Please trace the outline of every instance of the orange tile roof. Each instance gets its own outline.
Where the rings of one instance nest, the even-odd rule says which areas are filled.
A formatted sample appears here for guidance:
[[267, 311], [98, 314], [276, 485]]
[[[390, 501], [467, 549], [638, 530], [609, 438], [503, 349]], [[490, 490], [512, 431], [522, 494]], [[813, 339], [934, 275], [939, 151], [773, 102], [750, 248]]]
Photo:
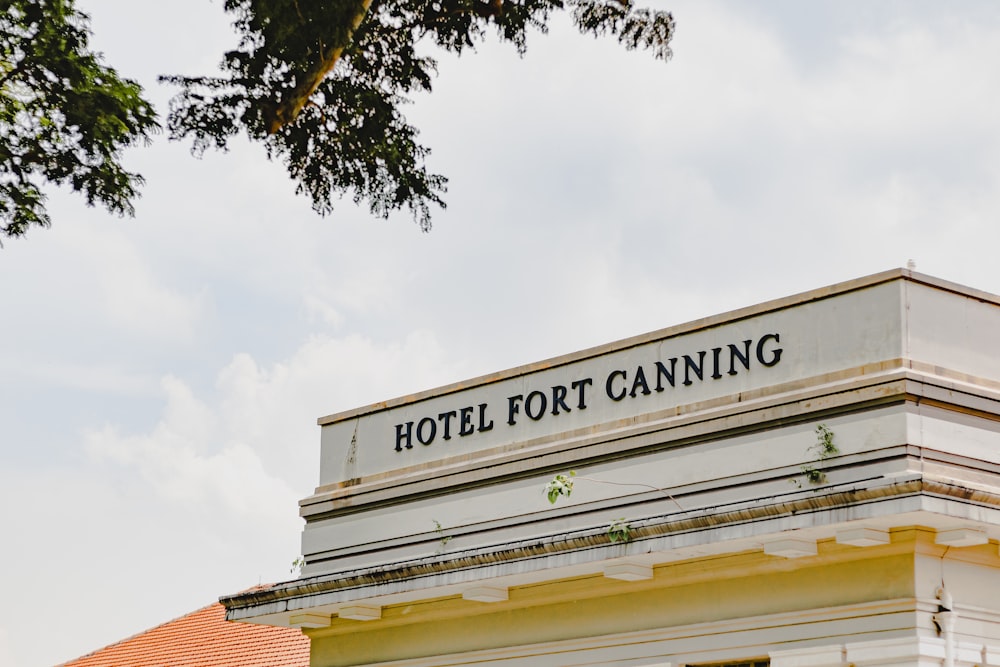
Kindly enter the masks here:
[[196, 611], [66, 663], [62, 667], [308, 667], [310, 642], [307, 636], [297, 629], [225, 621], [225, 609], [219, 602]]

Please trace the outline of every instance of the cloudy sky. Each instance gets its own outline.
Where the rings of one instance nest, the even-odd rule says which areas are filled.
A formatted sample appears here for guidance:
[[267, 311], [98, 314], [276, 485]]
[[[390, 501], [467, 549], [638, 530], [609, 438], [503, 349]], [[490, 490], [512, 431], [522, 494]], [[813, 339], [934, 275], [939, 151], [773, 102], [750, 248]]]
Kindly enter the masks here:
[[[673, 60], [666, 64], [575, 33], [564, 21], [531, 40], [526, 58], [491, 42], [461, 59], [443, 57], [434, 92], [408, 108], [432, 152], [431, 168], [450, 176], [449, 206], [425, 235], [406, 216], [380, 221], [346, 202], [321, 220], [259, 147], [241, 144], [198, 161], [163, 137], [127, 158], [148, 180], [134, 220], [114, 218], [69, 194], [51, 193], [53, 227], [4, 244], [0, 259], [0, 570], [7, 575], [0, 612], [0, 665], [39, 667], [76, 657], [257, 583], [288, 579], [301, 527], [296, 503], [318, 483], [319, 416], [916, 261], [919, 271], [1000, 293], [1000, 6], [996, 3], [657, 0], [678, 20]], [[154, 81], [158, 73], [208, 73], [233, 41], [220, 1], [77, 0], [92, 17], [94, 45], [122, 74], [141, 81], [162, 112], [171, 92]]]

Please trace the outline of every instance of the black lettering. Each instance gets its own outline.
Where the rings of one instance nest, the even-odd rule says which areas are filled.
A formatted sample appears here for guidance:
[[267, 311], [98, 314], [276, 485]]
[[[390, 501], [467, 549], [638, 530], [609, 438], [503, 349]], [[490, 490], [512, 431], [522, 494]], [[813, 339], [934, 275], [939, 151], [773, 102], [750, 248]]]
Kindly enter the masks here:
[[479, 420], [478, 431], [480, 432], [492, 430], [493, 426], [493, 420], [490, 420], [488, 424], [485, 423], [485, 414], [487, 406], [486, 402], [478, 405], [479, 411]]
[[581, 410], [586, 409], [585, 394], [585, 387], [592, 384], [592, 378], [587, 378], [575, 381], [571, 384], [571, 388], [579, 390], [578, 395], [578, 402], [577, 407]]
[[784, 348], [775, 348], [772, 352], [772, 357], [769, 362], [764, 360], [764, 345], [766, 341], [773, 339], [777, 344], [780, 340], [778, 333], [764, 335], [758, 342], [756, 348], [756, 356], [758, 361], [764, 366], [769, 367], [776, 365], [780, 360]]
[[508, 397], [508, 418], [507, 423], [513, 426], [516, 422], [515, 416], [519, 411], [518, 402], [524, 399], [522, 395]]
[[[437, 424], [433, 418], [429, 417], [422, 418], [416, 427], [416, 437], [419, 442], [425, 446], [431, 444], [436, 436]], [[430, 433], [428, 437], [424, 437], [424, 426], [429, 426]]]
[[686, 386], [690, 385], [694, 382], [690, 378], [690, 371], [693, 371], [699, 380], [703, 380], [703, 365], [706, 352], [704, 351], [698, 351], [699, 359], [697, 363], [688, 355], [682, 355], [685, 363], [685, 378], [683, 384]]
[[664, 388], [661, 381], [665, 378], [671, 387], [675, 387], [675, 380], [674, 380], [677, 357], [669, 358], [670, 366], [669, 370], [659, 361], [656, 362], [657, 372], [657, 383], [655, 388], [657, 392], [662, 392]]
[[[526, 396], [524, 407], [525, 405], [525, 414], [533, 420], [538, 421], [544, 414], [547, 407], [547, 399], [546, 394], [540, 391], [533, 391]], [[532, 410], [533, 400], [537, 397], [539, 400], [540, 408], [536, 411]]]
[[443, 421], [443, 439], [448, 440], [451, 438], [450, 433], [450, 420], [458, 414], [454, 411], [450, 411], [448, 412], [439, 414], [438, 419]]
[[565, 413], [571, 411], [565, 401], [568, 391], [566, 387], [561, 385], [552, 387], [552, 415], [558, 415], [560, 405]]
[[474, 427], [472, 423], [472, 415], [474, 411], [474, 407], [470, 406], [469, 407], [465, 407], [460, 410], [460, 427], [459, 436], [466, 436], [474, 433]]
[[717, 347], [712, 349], [713, 357], [713, 372], [711, 376], [714, 379], [718, 379], [722, 377], [721, 373], [719, 371], [719, 366], [720, 356], [722, 349]]
[[743, 365], [746, 370], [750, 370], [750, 348], [753, 340], [743, 340], [744, 352], [741, 353], [737, 346], [733, 344], [728, 345], [730, 353], [730, 367], [728, 373], [730, 375], [736, 375], [738, 372], [735, 367], [735, 361], [739, 360]]
[[[412, 432], [413, 422], [411, 421], [404, 424], [396, 424], [396, 440], [395, 451], [402, 451], [404, 439], [405, 437], [405, 449], [412, 449], [411, 436]], [[405, 425], [406, 430], [404, 435], [402, 430]]]
[[617, 395], [613, 393], [612, 385], [615, 377], [620, 376], [624, 382], [627, 378], [627, 373], [623, 370], [616, 370], [609, 373], [606, 383], [606, 392], [609, 398], [614, 401], [620, 401], [626, 396], [626, 390], [624, 386], [622, 386], [621, 393]]
[[651, 393], [651, 391], [648, 387], [643, 369], [640, 365], [636, 371], [635, 379], [634, 379], [630, 393], [630, 394], [633, 399], [641, 386], [642, 394], [647, 395]]

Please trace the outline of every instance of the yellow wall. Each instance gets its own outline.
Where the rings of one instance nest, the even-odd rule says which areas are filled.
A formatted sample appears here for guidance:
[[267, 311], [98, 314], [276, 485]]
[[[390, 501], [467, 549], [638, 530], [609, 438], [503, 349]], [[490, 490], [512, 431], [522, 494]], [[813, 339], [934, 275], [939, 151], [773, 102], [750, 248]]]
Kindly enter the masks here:
[[[788, 559], [753, 552], [658, 565], [651, 581], [625, 582], [594, 576], [510, 589], [507, 603], [478, 603], [455, 597], [382, 608], [383, 620], [368, 622], [334, 619], [332, 627], [310, 631], [314, 667], [352, 665], [639, 631], [885, 601], [915, 600], [915, 554], [919, 551], [935, 552], [932, 547], [918, 547], [933, 542], [933, 533], [914, 529], [894, 530], [892, 545], [860, 548], [822, 541], [816, 557]], [[901, 629], [914, 624], [913, 613], [880, 622]]]

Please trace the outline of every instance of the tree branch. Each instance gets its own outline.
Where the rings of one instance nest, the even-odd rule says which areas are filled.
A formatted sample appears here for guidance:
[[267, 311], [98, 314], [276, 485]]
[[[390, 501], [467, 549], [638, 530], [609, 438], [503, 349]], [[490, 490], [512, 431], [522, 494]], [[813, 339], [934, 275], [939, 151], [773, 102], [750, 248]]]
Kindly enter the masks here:
[[366, 15], [373, 0], [363, 0], [358, 11], [352, 19], [352, 23], [342, 44], [324, 50], [316, 63], [302, 74], [301, 80], [282, 98], [278, 105], [271, 109], [265, 109], [265, 119], [268, 129], [268, 134], [273, 134], [296, 119], [325, 77], [329, 74], [340, 59], [346, 46]]

